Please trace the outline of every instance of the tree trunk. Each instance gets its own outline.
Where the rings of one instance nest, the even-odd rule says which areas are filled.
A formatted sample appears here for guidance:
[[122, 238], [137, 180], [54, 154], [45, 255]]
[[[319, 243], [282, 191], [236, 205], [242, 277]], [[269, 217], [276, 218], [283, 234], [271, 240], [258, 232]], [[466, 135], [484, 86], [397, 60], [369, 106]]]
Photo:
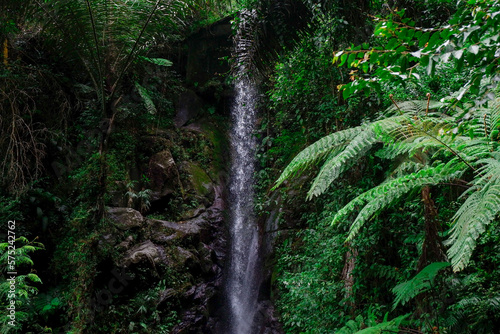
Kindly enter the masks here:
[[437, 215], [437, 210], [431, 197], [431, 190], [429, 186], [424, 186], [421, 191], [422, 199], [424, 206], [425, 232], [424, 241], [422, 247], [422, 253], [418, 262], [417, 271], [421, 271], [426, 266], [431, 263], [441, 261], [445, 261], [446, 257], [441, 239], [439, 233], [438, 223], [435, 218]]
[[348, 245], [348, 250], [346, 254], [345, 263], [344, 267], [342, 271], [342, 280], [344, 281], [345, 291], [345, 298], [348, 302], [348, 304], [351, 308], [352, 315], [354, 314], [355, 306], [353, 295], [353, 288], [355, 279], [352, 273], [355, 267], [356, 260], [358, 255], [358, 251], [349, 244]]

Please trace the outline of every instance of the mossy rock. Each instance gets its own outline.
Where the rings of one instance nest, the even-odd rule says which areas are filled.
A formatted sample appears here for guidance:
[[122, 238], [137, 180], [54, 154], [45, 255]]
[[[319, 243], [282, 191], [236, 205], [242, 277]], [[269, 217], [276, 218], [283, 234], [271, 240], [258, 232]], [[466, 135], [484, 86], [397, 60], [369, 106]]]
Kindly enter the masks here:
[[184, 167], [186, 171], [189, 175], [189, 180], [190, 184], [196, 195], [204, 197], [209, 197], [209, 195], [213, 193], [213, 183], [210, 177], [201, 167], [196, 164], [188, 162], [185, 162]]

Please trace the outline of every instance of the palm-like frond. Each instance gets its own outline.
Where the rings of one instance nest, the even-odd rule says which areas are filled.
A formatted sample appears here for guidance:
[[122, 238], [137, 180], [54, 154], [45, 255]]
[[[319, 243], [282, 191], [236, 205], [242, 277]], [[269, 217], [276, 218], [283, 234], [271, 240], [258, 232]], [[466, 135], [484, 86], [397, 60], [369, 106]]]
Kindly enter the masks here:
[[354, 238], [366, 221], [368, 221], [372, 216], [388, 206], [396, 200], [411, 191], [426, 185], [434, 185], [460, 177], [465, 169], [465, 165], [458, 159], [454, 159], [446, 164], [442, 163], [434, 167], [429, 167], [407, 175], [388, 180], [381, 184], [358, 196], [337, 212], [332, 221], [332, 224], [340, 222], [360, 207], [362, 208], [351, 226], [347, 240]]
[[318, 162], [333, 152], [338, 152], [345, 147], [347, 143], [361, 133], [366, 127], [360, 126], [336, 132], [322, 138], [306, 148], [297, 155], [283, 171], [277, 181], [275, 187], [274, 185], [273, 190], [280, 186], [284, 181], [294, 176], [298, 173], [308, 168], [309, 166]]
[[500, 99], [490, 102], [487, 107], [465, 112], [455, 117], [445, 115], [434, 110], [441, 107], [443, 103], [430, 101], [427, 108], [427, 101], [408, 101], [391, 108], [388, 113], [397, 114], [360, 126], [335, 133], [321, 139], [298, 154], [284, 170], [277, 182], [275, 188], [285, 180], [302, 171], [313, 163], [324, 162], [308, 194], [308, 198], [322, 194], [348, 168], [371, 149], [374, 143], [381, 142], [385, 146], [376, 152], [376, 156], [390, 160], [403, 160], [391, 175], [381, 184], [356, 197], [335, 214], [331, 223], [337, 223], [346, 220], [354, 212], [359, 211], [351, 226], [347, 240], [354, 238], [362, 226], [376, 214], [404, 195], [423, 186], [435, 185], [460, 178], [467, 169], [476, 173], [470, 187], [461, 198], [466, 198], [463, 204], [453, 217], [453, 224], [447, 244], [451, 246], [447, 252], [454, 270], [458, 271], [466, 267], [476, 245], [476, 240], [485, 230], [487, 226], [500, 212], [500, 153], [496, 142], [500, 128]]
[[344, 148], [340, 153], [333, 151], [326, 160], [315, 179], [308, 193], [307, 198], [309, 199], [315, 196], [318, 196], [325, 192], [330, 185], [346, 170], [359, 158], [367, 152], [377, 140], [375, 133], [370, 128], [366, 128], [354, 137]]
[[137, 82], [135, 82], [135, 86], [141, 97], [143, 99], [144, 105], [149, 114], [156, 114], [157, 110], [155, 105], [147, 89], [142, 86]]
[[466, 191], [462, 196], [467, 198], [453, 217], [453, 226], [450, 232], [450, 238], [445, 242], [451, 246], [448, 252], [454, 270], [458, 271], [466, 267], [469, 261], [476, 244], [477, 238], [484, 232], [487, 225], [497, 216], [500, 211], [500, 161], [493, 158], [479, 160], [476, 164], [483, 165], [478, 172], [478, 176], [473, 182], [473, 186]]
[[406, 114], [385, 118], [372, 123], [336, 132], [322, 138], [299, 153], [284, 170], [276, 182], [275, 189], [286, 180], [294, 176], [299, 172], [304, 170], [313, 164], [321, 161], [327, 157], [319, 173], [315, 179], [308, 193], [308, 200], [325, 192], [332, 183], [361, 157], [372, 148], [373, 144], [381, 141], [382, 134], [392, 133], [396, 129], [407, 123], [413, 115], [413, 112]]
[[420, 100], [410, 100], [408, 101], [397, 102], [397, 106], [393, 105], [386, 110], [386, 115], [390, 115], [400, 113], [411, 113], [423, 115], [427, 110], [436, 110], [446, 105], [441, 102], [432, 100], [428, 102]]
[[48, 36], [53, 38], [52, 42], [56, 50], [67, 57], [77, 58], [87, 71], [100, 98], [104, 99], [104, 89], [111, 90], [112, 95], [123, 75], [132, 62], [140, 53], [144, 53], [157, 37], [166, 31], [171, 33], [182, 24], [186, 9], [186, 3], [181, 0], [162, 1], [158, 0], [132, 1], [86, 0], [51, 0], [47, 1], [35, 0], [40, 10], [38, 21], [45, 23], [43, 28], [49, 32]]
[[432, 288], [433, 281], [440, 270], [451, 265], [447, 262], [436, 262], [430, 264], [423, 269], [416, 275], [410, 280], [397, 285], [392, 290], [396, 297], [393, 304], [393, 310], [400, 304], [404, 304], [421, 293], [427, 291]]

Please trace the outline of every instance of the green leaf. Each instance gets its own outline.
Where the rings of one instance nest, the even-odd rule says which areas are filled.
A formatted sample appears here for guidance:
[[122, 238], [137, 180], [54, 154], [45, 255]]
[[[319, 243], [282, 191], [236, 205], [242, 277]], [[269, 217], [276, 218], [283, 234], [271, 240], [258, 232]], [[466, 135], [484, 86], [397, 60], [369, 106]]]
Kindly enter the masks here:
[[156, 107], [148, 91], [142, 86], [137, 82], [135, 82], [135, 86], [139, 94], [142, 98], [147, 111], [151, 114], [155, 114], [157, 111]]
[[438, 42], [441, 38], [440, 36], [440, 32], [436, 32], [434, 33], [433, 33], [428, 42], [426, 49], [431, 49], [435, 47], [438, 43]]
[[419, 43], [418, 45], [420, 49], [424, 48], [429, 39], [430, 35], [429, 31], [422, 34], [419, 39]]
[[409, 58], [405, 55], [401, 57], [400, 64], [401, 72], [404, 73], [406, 72], [409, 65], [408, 59]]
[[399, 304], [403, 304], [403, 305], [421, 293], [425, 292], [432, 288], [433, 282], [436, 276], [440, 270], [451, 265], [447, 262], [436, 262], [430, 264], [420, 271], [418, 274], [408, 281], [397, 285], [391, 290], [396, 296], [393, 305], [393, 311]]
[[385, 47], [388, 50], [392, 50], [396, 49], [396, 47], [400, 45], [400, 41], [396, 38], [392, 38]]
[[350, 53], [348, 57], [347, 65], [350, 67], [352, 67], [354, 62], [356, 58], [356, 54], [354, 53]]
[[166, 67], [174, 65], [172, 64], [174, 63], [166, 59], [160, 58], [153, 58], [141, 57], [145, 60], [151, 63], [161, 66], [166, 66]]

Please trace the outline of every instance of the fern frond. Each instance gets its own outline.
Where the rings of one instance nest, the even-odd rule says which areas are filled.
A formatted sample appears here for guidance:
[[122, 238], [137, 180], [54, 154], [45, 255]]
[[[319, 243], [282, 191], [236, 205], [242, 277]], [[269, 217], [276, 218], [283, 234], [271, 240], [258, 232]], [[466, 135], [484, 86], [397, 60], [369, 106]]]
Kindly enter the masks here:
[[386, 265], [375, 263], [370, 267], [370, 271], [369, 272], [371, 276], [379, 278], [397, 280], [401, 275], [401, 274], [394, 266]]
[[440, 270], [451, 265], [447, 262], [435, 262], [430, 264], [423, 269], [409, 281], [399, 284], [392, 289], [392, 291], [396, 296], [393, 305], [393, 311], [400, 303], [404, 305], [404, 304], [421, 293], [429, 290], [432, 286], [434, 279]]
[[386, 320], [383, 322], [374, 326], [361, 330], [355, 333], [356, 334], [377, 334], [391, 332], [397, 332], [399, 331], [399, 327], [404, 320], [410, 316], [410, 314], [405, 314], [389, 321]]
[[[427, 109], [427, 101], [423, 100], [411, 100], [409, 101], [396, 102], [399, 109], [393, 105], [386, 110], [386, 114], [394, 114], [400, 110], [406, 113], [423, 114]], [[431, 100], [429, 103], [429, 110], [433, 110], [438, 109], [446, 105], [442, 102]]]
[[500, 130], [500, 99], [499, 98], [488, 102], [488, 105], [484, 108], [480, 108], [469, 114], [472, 118], [469, 120], [471, 132], [472, 136], [483, 136], [488, 137], [495, 130]]
[[358, 332], [360, 328], [363, 324], [364, 320], [362, 315], [358, 315], [354, 320], [350, 320], [341, 328], [335, 333], [338, 334], [350, 334]]
[[453, 217], [453, 226], [450, 232], [450, 236], [446, 243], [451, 246], [448, 253], [454, 271], [459, 271], [466, 267], [475, 248], [477, 239], [485, 230], [487, 225], [497, 216], [500, 211], [500, 161], [492, 158], [478, 161], [484, 165], [478, 172], [479, 176], [473, 182], [473, 186], [466, 191], [463, 195], [468, 197]]
[[298, 173], [306, 169], [311, 165], [319, 161], [333, 152], [337, 152], [347, 145], [345, 144], [354, 138], [366, 128], [363, 126], [360, 126], [336, 132], [322, 138], [306, 148], [297, 155], [283, 171], [281, 174], [272, 190], [274, 190], [280, 186], [284, 181], [294, 176]]
[[139, 57], [142, 59], [156, 65], [168, 67], [173, 65], [174, 64], [170, 61], [166, 59], [162, 58], [155, 58]]
[[332, 183], [359, 158], [369, 151], [374, 143], [380, 140], [381, 134], [389, 133], [400, 127], [402, 122], [406, 122], [409, 118], [407, 114], [383, 119], [372, 123], [367, 126], [359, 133], [340, 151], [333, 151], [323, 165], [320, 171], [316, 177], [307, 195], [307, 199], [320, 195], [325, 192]]
[[144, 105], [149, 114], [156, 114], [157, 110], [155, 105], [147, 89], [142, 86], [137, 82], [135, 82], [135, 86], [141, 97], [143, 99]]
[[397, 177], [401, 177], [405, 175], [418, 172], [418, 171], [423, 169], [425, 166], [422, 162], [418, 161], [404, 161], [396, 167], [392, 174], [396, 176]]
[[425, 185], [432, 185], [457, 178], [462, 175], [465, 166], [459, 159], [454, 159], [446, 164], [442, 163], [434, 167], [430, 167], [408, 175], [389, 180], [373, 188], [357, 197], [337, 212], [332, 221], [332, 224], [338, 223], [347, 217], [351, 213], [361, 206], [363, 207], [352, 224], [347, 238], [347, 242], [354, 237], [367, 220], [397, 199], [414, 189], [419, 188]]
[[307, 199], [310, 199], [315, 196], [318, 196], [325, 192], [332, 182], [338, 178], [340, 174], [352, 166], [352, 163], [358, 158], [368, 151], [377, 140], [375, 133], [369, 128], [367, 128], [352, 139], [348, 145], [338, 154], [332, 153], [322, 167], [315, 179], [307, 195]]

